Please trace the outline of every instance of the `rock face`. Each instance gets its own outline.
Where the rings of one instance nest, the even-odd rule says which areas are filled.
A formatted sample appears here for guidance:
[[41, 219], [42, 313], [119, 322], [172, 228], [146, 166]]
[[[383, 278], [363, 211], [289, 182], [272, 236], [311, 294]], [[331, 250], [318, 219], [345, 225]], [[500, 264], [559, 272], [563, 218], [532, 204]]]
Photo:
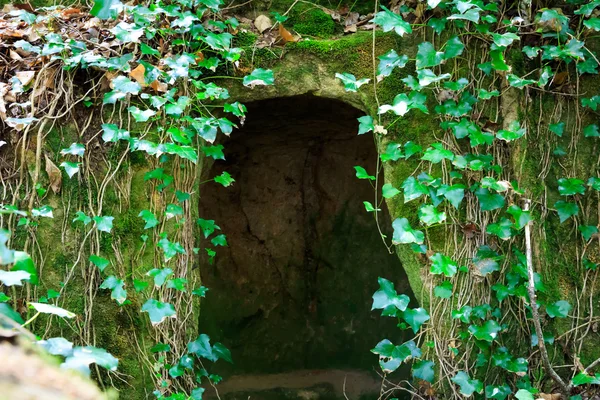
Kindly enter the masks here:
[[[226, 366], [222, 372], [229, 374], [271, 373], [305, 369], [347, 368], [373, 370], [378, 359], [368, 351], [383, 338], [400, 341], [393, 319], [383, 319], [370, 312], [371, 296], [378, 289], [377, 276], [396, 277], [397, 292], [411, 293], [403, 270], [395, 254], [389, 254], [380, 238], [373, 215], [365, 211], [362, 201], [373, 201], [374, 191], [368, 180], [357, 180], [353, 166], [362, 166], [371, 174], [375, 173], [377, 156], [372, 135], [357, 136], [359, 111], [341, 102], [307, 95], [248, 103], [248, 119], [242, 128], [233, 132], [225, 147], [226, 162], [217, 162], [209, 173], [211, 177], [227, 171], [237, 178], [232, 188], [223, 188], [212, 182], [201, 189], [200, 218], [215, 219], [228, 238], [229, 247], [220, 251], [214, 265], [203, 264], [200, 268], [204, 285], [211, 289], [201, 307], [200, 330], [231, 348], [234, 366]], [[383, 210], [379, 216], [384, 231], [391, 225], [386, 208], [382, 205]]]

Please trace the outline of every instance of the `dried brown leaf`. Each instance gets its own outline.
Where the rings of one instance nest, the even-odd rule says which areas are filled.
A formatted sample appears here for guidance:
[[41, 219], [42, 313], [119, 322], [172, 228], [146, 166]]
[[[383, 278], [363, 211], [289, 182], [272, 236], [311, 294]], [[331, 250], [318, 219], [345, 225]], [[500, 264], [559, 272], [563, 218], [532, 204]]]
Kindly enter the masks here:
[[62, 183], [62, 175], [60, 169], [45, 155], [46, 167], [46, 171], [48, 175], [50, 182], [50, 186], [53, 192], [56, 194], [60, 191]]

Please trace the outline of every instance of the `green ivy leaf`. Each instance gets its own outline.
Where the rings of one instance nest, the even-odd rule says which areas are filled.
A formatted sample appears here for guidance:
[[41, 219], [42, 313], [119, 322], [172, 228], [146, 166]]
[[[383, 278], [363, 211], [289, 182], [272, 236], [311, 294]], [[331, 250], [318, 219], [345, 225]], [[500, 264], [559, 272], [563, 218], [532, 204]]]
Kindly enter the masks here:
[[31, 216], [36, 217], [53, 218], [53, 209], [52, 207], [48, 205], [44, 205], [44, 206], [37, 208], [33, 208], [31, 212]]
[[487, 226], [486, 233], [489, 234], [494, 235], [503, 240], [508, 240], [514, 236], [513, 225], [511, 221], [506, 218], [502, 218], [498, 223], [490, 224]]
[[419, 218], [424, 224], [429, 226], [431, 225], [440, 223], [446, 220], [446, 216], [445, 212], [439, 212], [434, 205], [428, 205], [424, 204], [419, 208], [418, 213]]
[[116, 142], [119, 140], [130, 140], [130, 135], [128, 131], [123, 129], [120, 129], [117, 125], [113, 124], [102, 124], [103, 133], [102, 138], [105, 142]]
[[418, 198], [424, 195], [428, 195], [429, 191], [427, 187], [420, 182], [415, 178], [411, 176], [406, 179], [402, 184], [402, 188], [404, 192], [404, 204]]
[[500, 130], [497, 134], [497, 138], [509, 142], [513, 141], [522, 137], [526, 134], [526, 129], [521, 127], [518, 121], [513, 121], [510, 125], [508, 130]]
[[382, 190], [382, 196], [387, 199], [393, 198], [399, 194], [400, 193], [402, 193], [392, 185], [388, 183], [387, 183], [383, 185]]
[[187, 283], [187, 279], [183, 278], [174, 278], [176, 279], [171, 279], [167, 281], [167, 283], [166, 288], [171, 289], [177, 290], [181, 292], [186, 292], [185, 286]]
[[138, 215], [138, 217], [141, 217], [145, 223], [144, 229], [150, 229], [158, 225], [159, 225], [159, 221], [156, 217], [155, 214], [148, 210], [142, 210]]
[[176, 313], [175, 309], [172, 304], [158, 301], [154, 299], [149, 299], [142, 305], [142, 312], [147, 312], [151, 321], [152, 325], [156, 325], [162, 322], [167, 318], [176, 318]]
[[372, 117], [370, 116], [365, 116], [358, 118], [359, 124], [358, 136], [369, 132], [374, 130], [375, 128], [374, 121]]
[[92, 222], [92, 218], [88, 216], [81, 211], [77, 211], [76, 214], [76, 218], [74, 218], [72, 222], [74, 223], [77, 222], [81, 222], [86, 226], [90, 223]]
[[563, 201], [557, 201], [554, 205], [559, 215], [560, 223], [564, 222], [571, 217], [577, 216], [579, 212], [579, 208], [577, 204]]
[[597, 124], [591, 124], [587, 126], [583, 129], [584, 137], [600, 137], [600, 130]]
[[118, 15], [120, 10], [123, 6], [120, 0], [94, 0], [94, 4], [91, 10], [90, 9], [90, 14], [98, 18], [103, 20], [110, 19], [115, 19]]
[[492, 50], [491, 52], [490, 50], [491, 66], [492, 68], [498, 71], [510, 71], [511, 68], [507, 65], [505, 61], [503, 52], [500, 50]]
[[566, 196], [570, 196], [578, 194], [584, 195], [585, 191], [584, 181], [574, 178], [560, 178], [558, 181], [558, 189], [560, 194]]
[[156, 113], [156, 112], [152, 110], [148, 109], [146, 110], [142, 110], [135, 106], [130, 106], [128, 109], [129, 113], [133, 116], [136, 122], [146, 122], [152, 117], [157, 114]]
[[253, 70], [251, 74], [244, 77], [243, 80], [243, 85], [252, 88], [256, 86], [266, 86], [274, 84], [274, 75], [272, 70], [263, 69], [262, 67], [257, 69]]
[[486, 386], [485, 391], [486, 398], [489, 399], [504, 400], [513, 393], [509, 386], [505, 384], [499, 386], [494, 386], [490, 385]]
[[110, 233], [113, 227], [113, 223], [114, 217], [110, 216], [96, 216], [92, 218], [95, 223], [96, 229], [97, 229], [102, 232]]
[[211, 241], [211, 243], [215, 246], [228, 246], [227, 240], [226, 239], [226, 235], [222, 234], [215, 236]]
[[433, 361], [425, 360], [421, 360], [414, 363], [412, 367], [412, 374], [415, 379], [418, 379], [433, 383], [435, 373], [433, 368], [435, 364]]
[[436, 254], [428, 258], [432, 261], [430, 272], [435, 275], [442, 274], [447, 277], [451, 277], [455, 275], [458, 269], [457, 265], [451, 258], [440, 253], [436, 253]]
[[93, 254], [89, 256], [89, 261], [97, 267], [102, 272], [110, 265], [110, 261], [102, 257]]
[[197, 218], [197, 223], [200, 227], [203, 233], [205, 238], [207, 238], [216, 230], [220, 230], [221, 228], [217, 225], [216, 225], [214, 220], [206, 220], [201, 218]]
[[369, 175], [365, 169], [363, 167], [359, 166], [354, 166], [354, 168], [356, 172], [356, 177], [359, 179], [365, 179], [374, 180], [376, 179], [375, 176]]
[[511, 45], [516, 39], [516, 41], [520, 40], [519, 36], [517, 34], [510, 32], [508, 32], [503, 34], [493, 33], [492, 34], [494, 44], [499, 47], [507, 47]]
[[408, 244], [413, 243], [422, 244], [424, 240], [424, 235], [421, 231], [413, 229], [410, 224], [406, 218], [398, 218], [392, 223], [393, 231], [393, 236], [392, 240], [393, 244]]
[[528, 390], [524, 389], [519, 389], [515, 395], [515, 398], [518, 400], [535, 400], [535, 398], [533, 394]]
[[566, 300], [560, 300], [552, 304], [546, 306], [546, 312], [550, 318], [563, 318], [567, 317], [569, 312], [573, 308]]
[[453, 37], [449, 39], [446, 43], [446, 48], [444, 54], [444, 58], [445, 60], [453, 58], [458, 56], [462, 54], [465, 48], [464, 44], [460, 40], [457, 36], [453, 36]]
[[475, 194], [479, 201], [480, 205], [482, 211], [492, 211], [503, 207], [505, 203], [505, 199], [502, 195], [495, 193], [491, 193], [488, 189], [484, 188], [480, 188], [476, 190]]
[[61, 150], [60, 153], [62, 155], [74, 155], [79, 157], [83, 157], [85, 150], [85, 146], [82, 144], [76, 143], [72, 143], [69, 147]]
[[419, 331], [420, 327], [427, 321], [431, 318], [430, 317], [426, 310], [422, 308], [418, 308], [414, 309], [406, 308], [402, 315], [402, 317], [406, 322], [412, 329], [415, 334]]
[[487, 320], [484, 324], [480, 326], [476, 325], [469, 325], [469, 331], [476, 339], [485, 341], [489, 342], [493, 342], [497, 338], [498, 334], [501, 330], [500, 325], [496, 321], [492, 320]]
[[392, 73], [395, 68], [404, 68], [407, 63], [409, 59], [407, 55], [399, 56], [393, 49], [388, 52], [378, 57], [380, 61], [377, 70], [378, 80], [388, 76]]
[[438, 195], [443, 195], [445, 199], [449, 201], [456, 209], [459, 209], [461, 203], [464, 198], [464, 193], [465, 187], [461, 184], [455, 184], [455, 185], [443, 187], [438, 190]]
[[154, 279], [154, 283], [155, 287], [160, 288], [165, 283], [169, 276], [173, 275], [173, 270], [170, 268], [162, 268], [164, 269], [153, 268], [153, 269], [147, 272], [146, 274]]
[[439, 285], [435, 287], [434, 288], [434, 295], [439, 298], [446, 299], [452, 297], [452, 293], [453, 287], [452, 283], [449, 281], [444, 281]]
[[84, 347], [75, 347], [72, 354], [66, 358], [65, 362], [61, 364], [61, 368], [74, 369], [88, 376], [90, 375], [89, 365], [92, 363], [96, 363], [98, 365], [111, 371], [116, 371], [118, 364], [118, 359], [113, 356], [105, 350], [90, 346], [86, 346]]
[[532, 219], [530, 211], [525, 211], [516, 205], [512, 204], [507, 211], [510, 215], [512, 215], [515, 221], [514, 223], [515, 227], [519, 230], [525, 227]]
[[72, 178], [75, 174], [79, 172], [79, 169], [80, 163], [74, 162], [68, 162], [64, 161], [60, 165], [65, 171], [69, 177], [70, 178]]
[[195, 341], [188, 343], [188, 352], [195, 354], [199, 357], [205, 358], [210, 361], [215, 362], [222, 359], [230, 363], [233, 363], [230, 352], [225, 346], [218, 342], [211, 346], [209, 336], [205, 334], [201, 334]]
[[234, 182], [235, 182], [235, 178], [234, 180], [229, 173], [224, 171], [221, 175], [215, 177], [214, 180], [215, 182], [220, 184], [225, 187], [231, 186], [230, 185]]
[[0, 281], [3, 285], [8, 286], [21, 286], [23, 280], [27, 280], [31, 278], [31, 274], [25, 271], [8, 271], [0, 270]]
[[394, 284], [388, 280], [379, 276], [378, 281], [380, 288], [372, 295], [373, 301], [371, 310], [379, 309], [386, 310], [388, 314], [392, 314], [394, 312], [389, 310], [389, 306], [400, 311], [405, 311], [410, 301], [409, 297], [403, 294], [398, 295], [394, 288]]
[[361, 79], [357, 80], [353, 74], [345, 73], [335, 73], [335, 77], [341, 80], [343, 84], [346, 91], [349, 92], [357, 92], [360, 87], [370, 82], [370, 79], [366, 78]]
[[418, 50], [416, 56], [416, 68], [419, 69], [437, 66], [441, 64], [444, 59], [444, 52], [437, 52], [432, 44], [428, 42], [423, 42], [418, 45]]
[[596, 234], [598, 233], [598, 228], [597, 226], [585, 225], [580, 225], [578, 228], [585, 240], [588, 241]]
[[433, 143], [424, 153], [421, 159], [424, 160], [429, 161], [434, 164], [438, 163], [445, 159], [452, 161], [455, 156], [453, 152], [444, 148], [442, 143]]
[[123, 280], [119, 279], [114, 276], [108, 276], [100, 286], [100, 288], [105, 289], [111, 289], [111, 299], [116, 300], [119, 305], [123, 305], [127, 298], [127, 293], [124, 288], [124, 284]]
[[572, 382], [573, 386], [577, 387], [582, 385], [589, 384], [600, 385], [600, 374], [597, 374], [594, 376], [589, 375], [584, 372], [581, 372], [574, 377], [573, 376]]
[[395, 31], [398, 35], [402, 36], [407, 33], [412, 33], [412, 29], [409, 23], [403, 20], [401, 16], [394, 13], [384, 6], [380, 7], [384, 10], [377, 13], [374, 18], [371, 22], [381, 26], [384, 32]]
[[467, 373], [463, 371], [459, 371], [455, 376], [451, 378], [451, 381], [458, 385], [460, 388], [460, 393], [465, 396], [470, 397], [474, 392], [481, 393], [483, 390], [483, 384], [479, 380], [475, 379], [471, 379]]
[[412, 358], [416, 358], [421, 357], [421, 351], [412, 340], [398, 346], [393, 345], [388, 339], [384, 339], [375, 346], [371, 351], [373, 353], [379, 355], [379, 363], [382, 370], [386, 373], [390, 373], [396, 370], [404, 362]]
[[56, 315], [63, 318], [75, 318], [76, 314], [57, 306], [47, 304], [31, 302], [28, 304], [33, 307], [37, 311], [41, 313], [46, 314]]

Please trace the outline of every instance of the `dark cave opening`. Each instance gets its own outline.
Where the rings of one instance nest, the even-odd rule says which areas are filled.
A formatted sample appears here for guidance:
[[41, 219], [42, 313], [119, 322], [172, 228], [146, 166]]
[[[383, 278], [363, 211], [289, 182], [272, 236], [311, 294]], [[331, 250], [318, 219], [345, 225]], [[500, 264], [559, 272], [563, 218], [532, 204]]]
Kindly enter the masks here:
[[[404, 271], [396, 255], [388, 253], [380, 238], [373, 215], [364, 211], [363, 200], [373, 201], [374, 191], [368, 181], [356, 179], [354, 165], [363, 166], [371, 174], [375, 173], [377, 154], [371, 134], [357, 136], [359, 110], [339, 101], [307, 95], [248, 103], [247, 121], [223, 143], [226, 160], [216, 161], [207, 174], [212, 177], [228, 171], [237, 181], [228, 189], [212, 182], [201, 188], [200, 217], [215, 220], [227, 237], [228, 247], [218, 247], [214, 265], [202, 262], [202, 282], [210, 290], [200, 306], [200, 331], [230, 347], [234, 361], [234, 365], [218, 365], [218, 372], [224, 375], [271, 374], [311, 370], [349, 370], [376, 371], [378, 359], [369, 351], [384, 337], [400, 344], [404, 338], [394, 319], [380, 317], [377, 312], [371, 312], [372, 295], [378, 289], [377, 278], [381, 276], [394, 281], [398, 292], [413, 297]], [[390, 217], [383, 203], [380, 219], [384, 232], [389, 235]], [[203, 241], [202, 247], [209, 247], [209, 241]]]

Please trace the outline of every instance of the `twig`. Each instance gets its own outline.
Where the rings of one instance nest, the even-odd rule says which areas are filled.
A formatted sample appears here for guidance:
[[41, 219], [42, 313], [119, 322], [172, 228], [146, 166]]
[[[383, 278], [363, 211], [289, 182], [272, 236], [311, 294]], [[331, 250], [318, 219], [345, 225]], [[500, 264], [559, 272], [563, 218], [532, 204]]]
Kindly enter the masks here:
[[[528, 285], [527, 289], [529, 297], [533, 321], [538, 340], [538, 344], [543, 364], [547, 374], [560, 386], [562, 392], [568, 397], [571, 389], [556, 372], [551, 365], [545, 344], [543, 338], [543, 334], [536, 300], [534, 275], [532, 259], [531, 238], [530, 223], [525, 225], [526, 264], [527, 262], [528, 281]], [[530, 207], [530, 200], [525, 198], [523, 209], [524, 211], [528, 211]]]

